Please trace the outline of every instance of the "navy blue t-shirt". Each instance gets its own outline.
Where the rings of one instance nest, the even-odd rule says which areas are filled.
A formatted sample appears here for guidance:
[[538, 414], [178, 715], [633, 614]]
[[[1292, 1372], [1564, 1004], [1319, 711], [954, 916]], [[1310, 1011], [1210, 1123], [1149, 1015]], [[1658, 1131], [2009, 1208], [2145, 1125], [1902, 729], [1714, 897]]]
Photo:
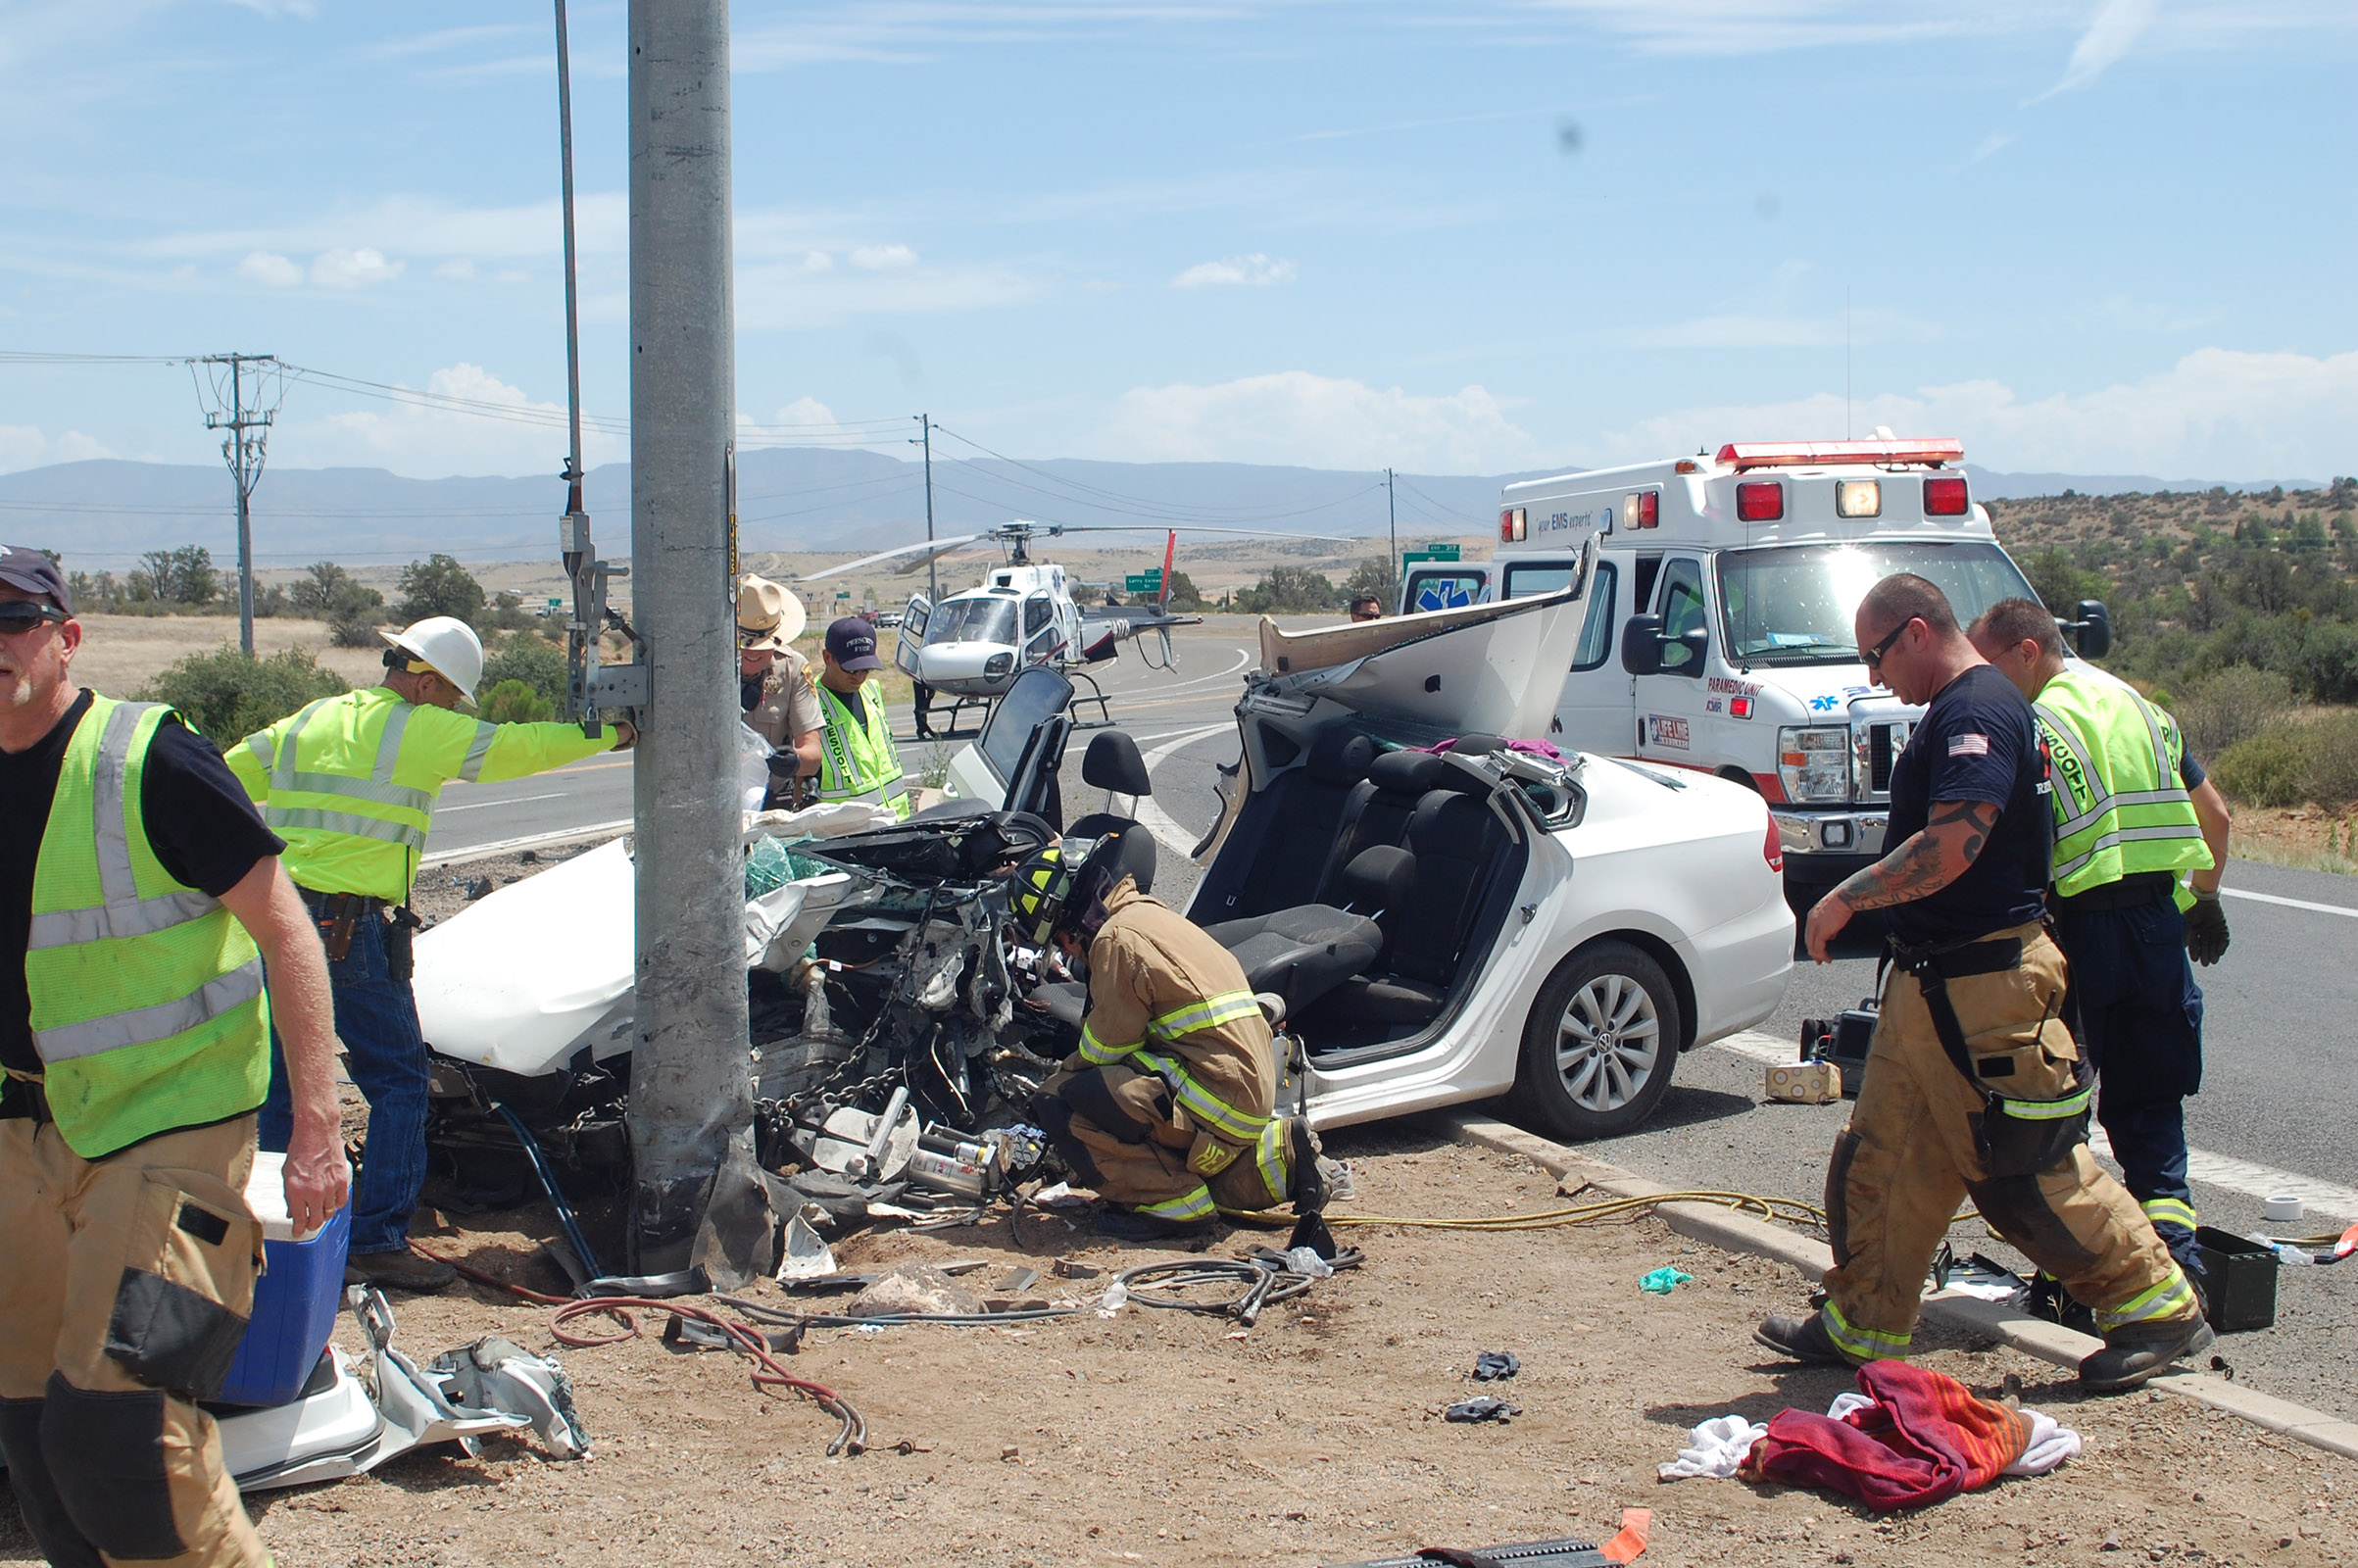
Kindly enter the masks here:
[[2040, 919], [2052, 854], [2052, 832], [2045, 765], [2030, 705], [2007, 679], [1991, 666], [1980, 663], [1957, 677], [1937, 695], [1891, 767], [1887, 852], [1924, 829], [1934, 802], [1980, 802], [1999, 806], [1999, 816], [1978, 858], [1948, 886], [1926, 898], [1891, 906], [1888, 913], [1896, 938], [1912, 946], [1952, 942]]

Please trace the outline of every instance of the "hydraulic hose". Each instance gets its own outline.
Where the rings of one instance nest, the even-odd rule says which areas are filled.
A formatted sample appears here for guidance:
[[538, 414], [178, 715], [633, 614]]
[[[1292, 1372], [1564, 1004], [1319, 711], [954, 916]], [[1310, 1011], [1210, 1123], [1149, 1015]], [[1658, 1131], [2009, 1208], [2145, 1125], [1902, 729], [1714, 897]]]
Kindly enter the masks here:
[[[1821, 1207], [1794, 1200], [1720, 1191], [1685, 1190], [1636, 1198], [1622, 1198], [1521, 1214], [1435, 1217], [1415, 1217], [1329, 1212], [1325, 1217], [1330, 1227], [1364, 1226], [1508, 1232], [1555, 1228], [1643, 1213], [1666, 1202], [1704, 1202], [1756, 1213], [1761, 1217], [1823, 1227], [1827, 1216]], [[1295, 1217], [1276, 1213], [1222, 1210], [1224, 1218], [1274, 1230], [1292, 1225]]]

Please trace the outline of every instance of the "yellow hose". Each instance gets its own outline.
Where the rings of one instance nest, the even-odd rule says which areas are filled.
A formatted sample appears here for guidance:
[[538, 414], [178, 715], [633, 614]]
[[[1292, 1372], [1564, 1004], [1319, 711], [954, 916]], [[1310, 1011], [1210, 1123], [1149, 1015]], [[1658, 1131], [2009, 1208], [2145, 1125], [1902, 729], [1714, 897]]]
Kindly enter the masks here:
[[[1372, 1226], [1505, 1232], [1546, 1229], [1586, 1223], [1651, 1209], [1663, 1202], [1701, 1202], [1757, 1212], [1762, 1218], [1824, 1226], [1827, 1220], [1823, 1208], [1797, 1200], [1731, 1192], [1689, 1190], [1637, 1198], [1624, 1198], [1532, 1213], [1440, 1218], [1329, 1213], [1324, 1217], [1331, 1227]], [[1295, 1217], [1269, 1212], [1221, 1211], [1233, 1221], [1274, 1229], [1288, 1228]]]

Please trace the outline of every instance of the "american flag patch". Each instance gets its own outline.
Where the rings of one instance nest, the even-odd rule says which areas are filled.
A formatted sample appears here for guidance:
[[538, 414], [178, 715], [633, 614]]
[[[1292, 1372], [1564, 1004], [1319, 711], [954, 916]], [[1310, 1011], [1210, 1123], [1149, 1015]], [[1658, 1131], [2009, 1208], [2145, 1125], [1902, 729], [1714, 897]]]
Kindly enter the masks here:
[[1964, 733], [1950, 737], [1948, 744], [1948, 755], [1952, 757], [1965, 756], [1989, 756], [1990, 744], [1987, 736], [1980, 733]]

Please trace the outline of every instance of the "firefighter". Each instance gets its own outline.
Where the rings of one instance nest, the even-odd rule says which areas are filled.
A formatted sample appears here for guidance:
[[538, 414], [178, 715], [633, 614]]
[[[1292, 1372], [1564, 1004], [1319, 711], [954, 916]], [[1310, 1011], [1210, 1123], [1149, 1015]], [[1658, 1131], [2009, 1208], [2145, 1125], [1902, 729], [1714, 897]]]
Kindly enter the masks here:
[[1020, 937], [1038, 947], [1054, 945], [1088, 981], [1090, 999], [1079, 1049], [1047, 1084], [1037, 1113], [1078, 1180], [1106, 1200], [1097, 1230], [1117, 1241], [1201, 1236], [1215, 1224], [1217, 1207], [1258, 1211], [1291, 1200], [1299, 1213], [1321, 1208], [1327, 1190], [1318, 1166], [1319, 1144], [1305, 1121], [1274, 1114], [1277, 1074], [1271, 1029], [1235, 957], [1190, 921], [1141, 892], [1124, 867], [1118, 831], [1096, 842], [1074, 840], [1041, 849], [1011, 873], [1009, 905]]
[[[2115, 680], [2069, 664], [2054, 616], [2035, 601], [2012, 598], [1990, 607], [1969, 629], [1976, 650], [2032, 702], [2048, 750], [2055, 843], [2051, 901], [2056, 938], [2068, 962], [2076, 1039], [2101, 1081], [2097, 1112], [2129, 1188], [2182, 1267], [2201, 1283], [2182, 1102], [2200, 1088], [2202, 999], [2188, 957], [2210, 965], [2225, 953], [2229, 935], [2218, 893], [2232, 826], [2226, 802], [2185, 747], [2175, 720]], [[2191, 882], [2190, 901], [2182, 914], [2179, 897], [2182, 873]]]
[[[377, 687], [322, 699], [227, 749], [226, 760], [271, 829], [286, 840], [285, 864], [321, 934], [329, 962], [336, 1029], [370, 1110], [367, 1149], [356, 1183], [347, 1280], [419, 1291], [439, 1291], [455, 1278], [449, 1266], [410, 1252], [407, 1232], [424, 1176], [428, 1069], [411, 986], [409, 898], [439, 791], [451, 779], [485, 783], [526, 776], [635, 742], [627, 722], [588, 738], [575, 723], [485, 723], [453, 710], [471, 704], [482, 666], [482, 645], [466, 621], [438, 615], [383, 636], [385, 675]], [[285, 1149], [290, 1127], [286, 1069], [278, 1042], [273, 1040], [270, 1091], [260, 1122], [263, 1149]]]
[[823, 720], [818, 795], [820, 802], [864, 800], [889, 808], [901, 820], [909, 817], [910, 801], [875, 673], [881, 669], [873, 624], [858, 615], [836, 619], [826, 631], [818, 695]]
[[1804, 935], [1810, 955], [1824, 963], [1832, 941], [1860, 909], [1890, 910], [1891, 961], [1860, 1097], [1829, 1163], [1826, 1203], [1835, 1265], [1825, 1274], [1826, 1304], [1809, 1318], [1770, 1317], [1754, 1334], [1759, 1344], [1798, 1360], [1849, 1365], [1908, 1353], [1926, 1271], [1959, 1202], [1969, 1195], [1989, 1224], [2092, 1307], [2105, 1344], [2080, 1363], [2081, 1382], [2093, 1393], [2130, 1389], [2212, 1342], [2194, 1288], [2131, 1195], [2096, 1165], [2084, 1143], [2092, 1084], [2060, 1014], [2066, 986], [2064, 959], [2042, 924], [2052, 835], [2036, 722], [2020, 693], [1975, 652], [1939, 588], [1921, 577], [1898, 573], [1870, 588], [1853, 619], [1870, 677], [1925, 711], [1892, 768], [1886, 857], [1834, 889], [1809, 911]]
[[773, 779], [767, 804], [792, 807], [795, 779], [819, 772], [824, 720], [806, 659], [790, 645], [804, 632], [808, 617], [800, 600], [783, 586], [751, 573], [740, 580], [737, 616], [741, 683], [740, 696], [744, 721], [778, 751], [769, 760]]

